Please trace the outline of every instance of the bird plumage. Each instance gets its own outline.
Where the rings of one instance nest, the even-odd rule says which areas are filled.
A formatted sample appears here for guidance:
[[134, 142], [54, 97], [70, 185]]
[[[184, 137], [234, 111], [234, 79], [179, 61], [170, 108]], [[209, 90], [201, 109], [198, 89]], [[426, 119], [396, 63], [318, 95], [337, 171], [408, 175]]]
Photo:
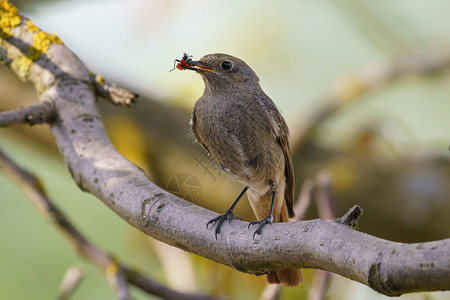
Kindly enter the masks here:
[[[197, 140], [218, 162], [229, 174], [248, 188], [247, 195], [257, 220], [263, 220], [273, 213], [273, 222], [288, 222], [293, 215], [294, 175], [288, 140], [288, 127], [272, 100], [264, 93], [259, 84], [259, 79], [253, 70], [242, 60], [226, 54], [211, 54], [203, 57], [197, 62], [190, 62], [198, 73], [202, 75], [205, 83], [205, 89], [203, 94], [194, 105], [191, 121], [192, 130]], [[283, 283], [290, 286], [298, 284], [301, 280], [301, 273], [297, 270], [279, 270], [268, 273], [268, 280], [272, 283]], [[255, 233], [259, 233], [265, 224], [261, 224]], [[271, 213], [271, 202], [275, 202]], [[220, 221], [217, 226], [222, 226]]]

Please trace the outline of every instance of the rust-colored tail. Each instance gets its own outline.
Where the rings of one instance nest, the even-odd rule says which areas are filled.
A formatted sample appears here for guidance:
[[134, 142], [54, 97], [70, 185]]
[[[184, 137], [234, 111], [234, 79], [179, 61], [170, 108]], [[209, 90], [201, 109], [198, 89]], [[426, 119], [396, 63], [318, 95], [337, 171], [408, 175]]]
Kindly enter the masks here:
[[296, 286], [300, 283], [303, 282], [303, 278], [300, 270], [296, 269], [287, 269], [283, 270], [278, 270], [269, 272], [266, 276], [268, 283], [273, 284], [283, 284], [286, 286]]
[[[296, 286], [303, 281], [302, 272], [298, 269], [286, 269], [280, 270], [272, 271], [267, 274], [267, 279], [268, 283], [275, 284], [283, 284], [286, 286]], [[266, 218], [270, 211], [271, 196], [270, 194], [259, 197], [255, 196], [251, 191], [247, 194], [250, 203], [257, 219], [260, 220]], [[274, 207], [273, 216], [273, 222], [289, 222], [289, 216], [288, 211], [284, 197], [284, 193], [278, 193]]]

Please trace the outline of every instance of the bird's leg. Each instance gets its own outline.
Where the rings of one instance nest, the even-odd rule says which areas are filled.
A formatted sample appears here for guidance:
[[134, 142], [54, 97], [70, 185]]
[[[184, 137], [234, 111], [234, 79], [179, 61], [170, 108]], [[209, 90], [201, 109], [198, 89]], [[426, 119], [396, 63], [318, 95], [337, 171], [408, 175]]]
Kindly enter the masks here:
[[265, 219], [257, 221], [253, 221], [249, 223], [248, 227], [249, 229], [251, 225], [259, 224], [259, 226], [253, 235], [253, 240], [256, 234], [261, 234], [262, 230], [263, 227], [268, 224], [272, 224], [273, 220], [273, 212], [275, 200], [277, 192], [278, 191], [273, 191], [271, 205], [269, 214]]
[[217, 223], [215, 231], [215, 237], [217, 240], [217, 236], [220, 231], [222, 224], [225, 220], [228, 220], [230, 224], [231, 219], [241, 219], [240, 217], [233, 214], [233, 210], [241, 198], [247, 190], [249, 186], [246, 186], [239, 195], [227, 211], [223, 214], [209, 221], [206, 226], [208, 229], [208, 225]]

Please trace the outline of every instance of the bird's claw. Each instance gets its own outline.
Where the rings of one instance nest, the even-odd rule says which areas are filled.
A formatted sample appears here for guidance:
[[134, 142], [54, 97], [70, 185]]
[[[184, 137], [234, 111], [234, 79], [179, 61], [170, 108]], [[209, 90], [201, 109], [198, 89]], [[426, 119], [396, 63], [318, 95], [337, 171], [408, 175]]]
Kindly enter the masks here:
[[249, 230], [250, 228], [250, 226], [253, 225], [259, 224], [258, 228], [257, 229], [254, 233], [253, 236], [253, 240], [255, 239], [255, 235], [258, 234], [259, 236], [262, 232], [263, 227], [267, 225], [267, 224], [271, 225], [274, 217], [270, 216], [265, 219], [257, 221], [253, 221], [249, 223], [248, 228]]
[[217, 223], [215, 230], [215, 237], [217, 241], [217, 236], [220, 232], [220, 227], [221, 229], [222, 223], [226, 220], [228, 220], [229, 224], [231, 221], [231, 219], [235, 219], [242, 220], [239, 216], [232, 214], [234, 213], [230, 210], [228, 210], [223, 214], [218, 216], [212, 219], [207, 223], [206, 227], [208, 230], [209, 225], [211, 225]]

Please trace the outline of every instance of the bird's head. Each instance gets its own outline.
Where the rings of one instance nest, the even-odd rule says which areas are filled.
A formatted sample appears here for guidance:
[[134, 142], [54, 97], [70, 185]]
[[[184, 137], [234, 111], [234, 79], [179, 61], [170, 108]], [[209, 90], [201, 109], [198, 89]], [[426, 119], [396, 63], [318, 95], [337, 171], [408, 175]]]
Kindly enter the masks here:
[[206, 55], [196, 62], [191, 60], [188, 62], [192, 67], [186, 69], [197, 71], [202, 76], [205, 82], [206, 88], [216, 89], [217, 88], [225, 88], [228, 86], [235, 86], [243, 83], [247, 85], [258, 84], [259, 80], [258, 76], [255, 73], [245, 62], [235, 57], [225, 54], [210, 54]]

